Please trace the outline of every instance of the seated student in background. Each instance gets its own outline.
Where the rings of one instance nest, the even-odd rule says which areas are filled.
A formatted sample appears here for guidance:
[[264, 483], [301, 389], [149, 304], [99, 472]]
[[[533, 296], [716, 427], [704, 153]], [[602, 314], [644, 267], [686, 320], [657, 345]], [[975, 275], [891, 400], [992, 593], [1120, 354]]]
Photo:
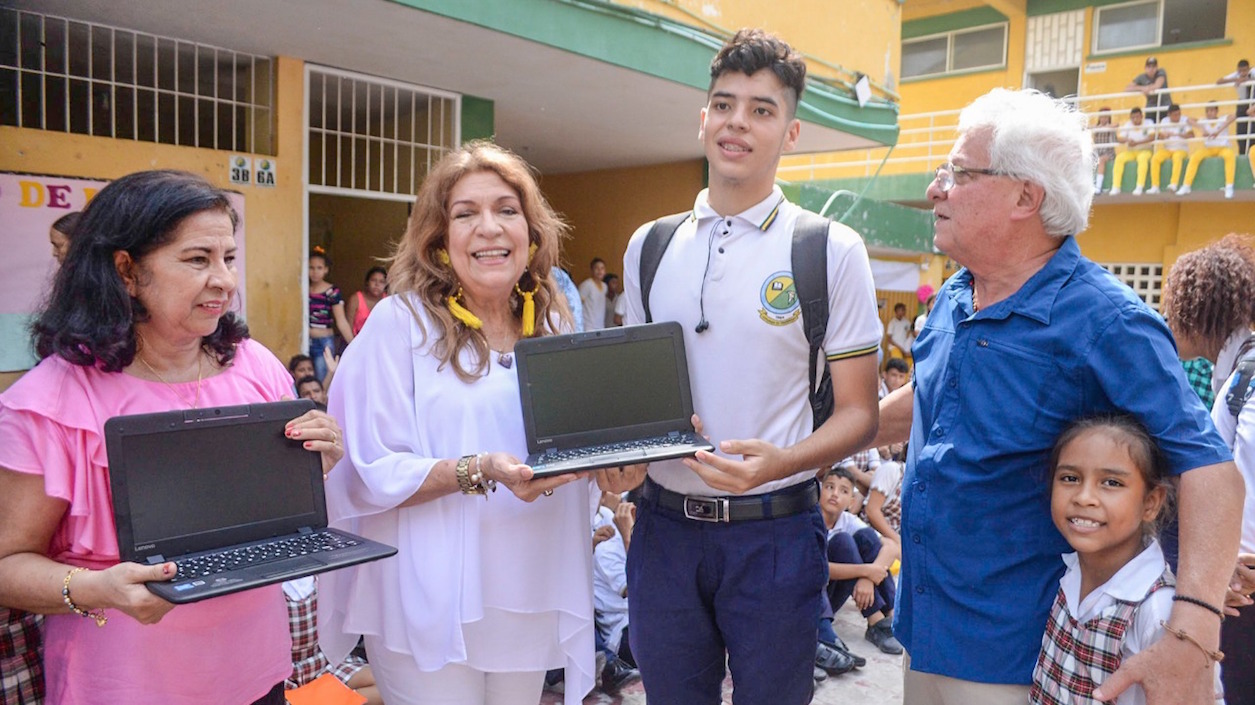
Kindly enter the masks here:
[[1131, 161], [1135, 161], [1137, 166], [1136, 188], [1131, 193], [1135, 196], [1142, 195], [1152, 155], [1151, 147], [1156, 135], [1153, 120], [1146, 120], [1141, 109], [1134, 107], [1130, 113], [1130, 121], [1120, 126], [1117, 135], [1117, 141], [1124, 145], [1126, 149], [1117, 155], [1113, 175], [1112, 187], [1109, 193], [1113, 196], [1120, 195], [1125, 167]]
[[849, 472], [855, 483], [855, 491], [858, 495], [858, 500], [854, 505], [856, 514], [862, 506], [862, 500], [867, 497], [873, 477], [881, 462], [877, 449], [873, 448], [858, 452], [840, 461], [836, 466]]
[[902, 484], [904, 473], [904, 462], [895, 460], [882, 461], [875, 472], [868, 491], [863, 513], [868, 523], [882, 536], [896, 540], [900, 545], [901, 502]]
[[325, 410], [327, 401], [327, 394], [322, 384], [316, 377], [311, 374], [296, 381], [296, 389], [298, 397], [304, 399], [309, 399], [315, 402], [318, 408]]
[[900, 546], [896, 539], [881, 536], [849, 511], [854, 499], [854, 479], [848, 471], [835, 467], [825, 475], [821, 488], [820, 508], [828, 529], [827, 550], [829, 577], [827, 592], [833, 611], [837, 612], [852, 595], [868, 624], [865, 638], [886, 654], [902, 654], [903, 648], [894, 636], [891, 617], [896, 591], [889, 567], [900, 555]]
[[1160, 142], [1151, 162], [1151, 172], [1152, 186], [1146, 194], [1156, 194], [1160, 192], [1161, 178], [1161, 167], [1164, 161], [1171, 160], [1172, 165], [1170, 182], [1167, 188], [1171, 191], [1176, 191], [1179, 185], [1183, 167], [1188, 153], [1187, 139], [1194, 136], [1189, 122], [1182, 116], [1180, 106], [1174, 103], [1169, 106], [1167, 116], [1159, 123], [1157, 132]]
[[879, 392], [879, 397], [881, 398], [901, 387], [908, 381], [910, 373], [909, 367], [905, 360], [898, 358], [890, 358], [885, 364], [881, 376]]
[[627, 683], [640, 677], [631, 651], [629, 634], [626, 560], [635, 521], [635, 507], [632, 503], [623, 501], [620, 495], [612, 492], [601, 492], [601, 503], [594, 521], [595, 530], [610, 529], [610, 536], [594, 546], [593, 589], [596, 628], [607, 654], [607, 662], [601, 673], [602, 691], [614, 692]]
[[293, 379], [294, 383], [298, 380], [315, 374], [312, 358], [304, 354], [298, 354], [291, 357], [288, 363], [288, 369]]
[[285, 690], [300, 688], [326, 673], [330, 673], [346, 686], [365, 698], [367, 705], [382, 705], [383, 701], [375, 684], [375, 678], [364, 656], [356, 650], [338, 664], [332, 664], [319, 648], [316, 623], [317, 611], [317, 585], [315, 575], [286, 582], [282, 585], [289, 616], [289, 627], [291, 632], [293, 672], [284, 684]]
[[[1066, 567], [1046, 628], [1030, 692], [1030, 704], [1097, 703], [1092, 693], [1126, 658], [1143, 651], [1171, 632], [1178, 638], [1194, 641], [1166, 625], [1175, 600], [1175, 579], [1154, 536], [1168, 491], [1167, 462], [1154, 440], [1136, 420], [1126, 416], [1097, 416], [1073, 422], [1058, 438], [1051, 461], [1051, 520], [1076, 552], [1063, 555]], [[1135, 683], [1115, 700], [1116, 705], [1139, 705], [1147, 701], [1141, 685]], [[1195, 641], [1202, 666], [1222, 658]], [[1215, 670], [1215, 702], [1222, 703], [1219, 670]]]
[[1183, 196], [1191, 193], [1193, 183], [1202, 162], [1205, 158], [1219, 157], [1223, 160], [1225, 181], [1224, 198], [1232, 198], [1234, 193], [1234, 182], [1236, 171], [1236, 153], [1230, 146], [1229, 127], [1235, 120], [1234, 114], [1220, 119], [1218, 106], [1212, 103], [1205, 106], [1205, 119], [1188, 118], [1190, 125], [1198, 128], [1203, 138], [1203, 147], [1195, 151], [1190, 157], [1183, 186], [1178, 190], [1178, 195]]

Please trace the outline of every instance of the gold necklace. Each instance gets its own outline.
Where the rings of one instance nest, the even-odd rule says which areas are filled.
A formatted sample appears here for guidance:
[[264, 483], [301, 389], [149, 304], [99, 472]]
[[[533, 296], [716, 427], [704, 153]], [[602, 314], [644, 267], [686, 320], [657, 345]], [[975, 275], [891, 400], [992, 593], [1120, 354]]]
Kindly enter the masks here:
[[[145, 358], [141, 353], [137, 353], [137, 357], [144, 366], [160, 381], [172, 391], [181, 402], [188, 404], [186, 398], [170, 383], [147, 362]], [[189, 404], [190, 408], [195, 409], [199, 407], [199, 399], [201, 391], [203, 355], [203, 351], [198, 350], [198, 356], [197, 369], [198, 373], [195, 398], [193, 402]]]

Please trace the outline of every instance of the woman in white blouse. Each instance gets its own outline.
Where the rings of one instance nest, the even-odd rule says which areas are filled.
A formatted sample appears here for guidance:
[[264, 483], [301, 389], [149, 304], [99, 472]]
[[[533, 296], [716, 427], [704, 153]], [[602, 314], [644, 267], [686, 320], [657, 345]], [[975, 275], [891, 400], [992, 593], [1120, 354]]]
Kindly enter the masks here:
[[571, 316], [551, 277], [566, 227], [545, 201], [527, 164], [508, 150], [478, 140], [444, 157], [427, 176], [389, 270], [394, 295], [380, 302], [341, 361], [329, 408], [345, 430], [346, 455], [328, 483], [328, 505], [333, 523], [399, 548], [398, 556], [322, 577], [319, 623], [324, 650], [334, 660], [362, 636], [382, 694], [388, 705], [468, 703], [536, 705], [547, 669], [566, 668], [566, 703], [576, 705], [593, 685], [593, 604], [591, 592], [591, 489], [586, 474], [534, 479], [521, 460], [527, 452], [512, 350], [520, 338], [572, 330]]

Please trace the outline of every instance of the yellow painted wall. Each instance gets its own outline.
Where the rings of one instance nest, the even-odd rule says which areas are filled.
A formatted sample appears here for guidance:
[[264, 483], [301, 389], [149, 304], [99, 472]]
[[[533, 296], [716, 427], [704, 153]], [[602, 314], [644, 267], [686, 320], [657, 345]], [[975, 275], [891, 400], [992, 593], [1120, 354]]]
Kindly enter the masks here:
[[[790, 0], [786, 3], [768, 2], [761, 0], [614, 0], [620, 4], [638, 8], [690, 24], [695, 24], [719, 31], [733, 32], [743, 27], [760, 27], [777, 33], [795, 48], [813, 58], [867, 74], [872, 81], [884, 84], [888, 75], [897, 75], [900, 62], [900, 26], [903, 10], [899, 0]], [[819, 75], [833, 75], [832, 69], [812, 61], [810, 69]]]
[[[303, 95], [303, 61], [280, 57], [276, 66], [276, 162], [278, 180], [275, 188], [237, 187], [245, 196], [248, 320], [252, 335], [282, 358], [297, 351], [301, 334], [302, 312], [301, 283], [305, 276], [302, 255], [302, 192], [301, 173], [303, 138], [301, 122]], [[140, 170], [159, 168], [180, 169], [200, 174], [216, 185], [230, 189], [228, 167], [229, 152], [0, 126], [0, 170], [92, 178], [113, 179]], [[8, 386], [18, 375], [0, 375], [0, 390]]]
[[588, 264], [593, 257], [600, 257], [607, 262], [607, 271], [622, 274], [622, 258], [629, 238], [640, 225], [659, 216], [691, 209], [696, 195], [703, 187], [704, 174], [703, 163], [699, 160], [672, 164], [544, 176], [540, 185], [553, 208], [563, 214], [572, 227], [572, 237], [565, 243], [563, 260], [577, 284], [588, 276]]

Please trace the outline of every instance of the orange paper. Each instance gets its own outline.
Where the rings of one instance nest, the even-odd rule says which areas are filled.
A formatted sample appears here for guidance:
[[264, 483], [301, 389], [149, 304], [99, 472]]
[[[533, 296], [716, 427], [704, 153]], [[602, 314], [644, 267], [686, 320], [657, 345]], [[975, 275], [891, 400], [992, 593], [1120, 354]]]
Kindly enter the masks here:
[[299, 688], [285, 691], [285, 698], [290, 705], [362, 705], [367, 702], [366, 698], [349, 688], [333, 675], [329, 673], [325, 673], [314, 680]]

